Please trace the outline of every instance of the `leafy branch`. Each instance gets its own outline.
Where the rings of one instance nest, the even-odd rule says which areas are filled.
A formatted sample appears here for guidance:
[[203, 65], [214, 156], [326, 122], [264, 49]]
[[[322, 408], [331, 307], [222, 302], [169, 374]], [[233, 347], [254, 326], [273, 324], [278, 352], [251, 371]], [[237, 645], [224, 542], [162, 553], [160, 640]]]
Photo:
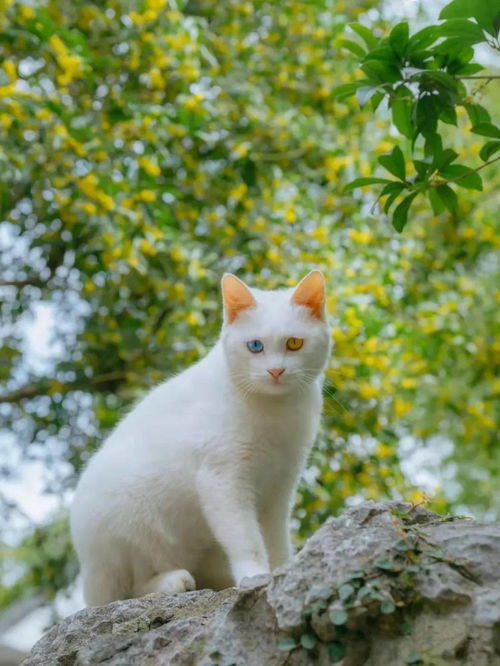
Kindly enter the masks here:
[[[406, 224], [412, 203], [419, 194], [427, 197], [436, 216], [446, 209], [454, 214], [458, 209], [458, 193], [449, 185], [482, 191], [482, 181], [479, 171], [499, 160], [494, 154], [500, 151], [500, 127], [494, 123], [488, 110], [473, 100], [476, 93], [470, 93], [462, 81], [468, 79], [490, 81], [500, 79], [500, 74], [477, 74], [485, 68], [473, 61], [475, 44], [486, 43], [499, 51], [500, 5], [489, 0], [479, 3], [471, 3], [466, 0], [453, 0], [440, 14], [441, 24], [428, 26], [410, 36], [408, 22], [398, 23], [388, 36], [378, 40], [368, 28], [360, 24], [349, 24], [351, 28], [363, 42], [342, 39], [339, 44], [357, 56], [366, 78], [339, 86], [333, 92], [339, 102], [355, 95], [361, 106], [370, 104], [374, 112], [385, 99], [391, 112], [393, 124], [402, 136], [408, 140], [411, 159], [407, 159], [397, 144], [390, 153], [378, 157], [378, 163], [396, 179], [373, 177], [355, 179], [346, 186], [345, 191], [376, 184], [384, 185], [376, 200], [385, 197], [383, 212], [392, 215], [392, 223], [397, 231], [402, 231]], [[471, 124], [470, 132], [487, 138], [478, 153], [484, 164], [474, 168], [457, 162], [458, 152], [443, 146], [442, 123], [457, 126], [457, 107], [464, 107]]]

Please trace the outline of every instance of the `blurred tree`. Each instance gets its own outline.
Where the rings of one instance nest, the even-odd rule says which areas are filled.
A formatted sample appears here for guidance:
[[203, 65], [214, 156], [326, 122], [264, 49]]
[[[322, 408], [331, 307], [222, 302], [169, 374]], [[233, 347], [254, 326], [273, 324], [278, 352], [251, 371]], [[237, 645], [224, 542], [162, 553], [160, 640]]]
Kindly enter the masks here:
[[[24, 461], [41, 461], [47, 472], [47, 492], [63, 494], [106, 432], [135, 399], [155, 383], [196, 360], [214, 341], [220, 324], [219, 277], [226, 269], [263, 288], [292, 284], [314, 265], [325, 271], [330, 285], [329, 303], [335, 347], [327, 377], [324, 429], [300, 494], [297, 516], [301, 538], [352, 498], [401, 497], [420, 502], [424, 498], [410, 462], [428, 456], [431, 480], [444, 479], [432, 505], [440, 510], [461, 506], [478, 514], [497, 509], [500, 454], [495, 441], [498, 425], [494, 399], [500, 388], [494, 372], [499, 350], [492, 333], [500, 296], [495, 283], [499, 187], [495, 164], [480, 196], [466, 191], [455, 210], [433, 212], [417, 200], [404, 236], [396, 236], [387, 218], [374, 219], [366, 191], [343, 192], [353, 177], [372, 175], [379, 156], [393, 149], [394, 137], [385, 111], [361, 110], [353, 99], [335, 100], [331, 90], [359, 75], [343, 44], [345, 25], [361, 16], [380, 37], [388, 30], [374, 0], [295, 0], [289, 3], [225, 1], [221, 2], [42, 0], [35, 4], [0, 0], [0, 214], [4, 246], [1, 257], [1, 413], [5, 452], [2, 474], [12, 478]], [[64, 519], [58, 520], [27, 534], [17, 547], [0, 549], [0, 562], [5, 572], [0, 607], [34, 590], [49, 598], [75, 574]], [[54, 314], [54, 357], [42, 367], [31, 364], [22, 331], [42, 304]], [[454, 136], [460, 158], [477, 154], [477, 147], [463, 133]], [[458, 109], [458, 122], [465, 127], [465, 111]]]

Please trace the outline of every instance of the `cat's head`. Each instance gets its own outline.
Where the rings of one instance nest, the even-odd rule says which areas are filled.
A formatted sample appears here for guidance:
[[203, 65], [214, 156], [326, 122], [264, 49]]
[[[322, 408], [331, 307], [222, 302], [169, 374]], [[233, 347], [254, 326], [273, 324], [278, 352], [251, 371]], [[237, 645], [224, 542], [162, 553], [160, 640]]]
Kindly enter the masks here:
[[222, 279], [222, 292], [224, 308], [224, 322], [221, 335], [222, 345], [232, 380], [243, 393], [260, 393], [278, 395], [302, 390], [315, 381], [325, 368], [328, 360], [330, 347], [330, 335], [325, 315], [325, 282], [322, 273], [316, 270], [310, 273], [293, 289], [265, 291], [250, 288], [233, 274], [225, 274]]

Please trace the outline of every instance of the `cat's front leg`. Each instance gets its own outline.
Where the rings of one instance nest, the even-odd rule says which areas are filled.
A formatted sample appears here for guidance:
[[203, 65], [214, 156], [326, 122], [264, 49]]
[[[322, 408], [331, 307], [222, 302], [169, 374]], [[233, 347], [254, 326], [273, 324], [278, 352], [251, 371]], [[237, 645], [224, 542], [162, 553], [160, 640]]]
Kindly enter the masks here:
[[291, 513], [290, 502], [287, 498], [274, 498], [274, 501], [270, 503], [262, 513], [261, 523], [263, 535], [269, 557], [271, 569], [274, 569], [288, 561], [293, 554], [293, 549], [291, 543], [290, 514]]
[[197, 475], [197, 488], [203, 513], [214, 536], [227, 555], [234, 580], [238, 586], [243, 578], [270, 572], [269, 561], [263, 537], [259, 526], [255, 504], [254, 492], [241, 478], [237, 478], [233, 471], [225, 467], [204, 468]]

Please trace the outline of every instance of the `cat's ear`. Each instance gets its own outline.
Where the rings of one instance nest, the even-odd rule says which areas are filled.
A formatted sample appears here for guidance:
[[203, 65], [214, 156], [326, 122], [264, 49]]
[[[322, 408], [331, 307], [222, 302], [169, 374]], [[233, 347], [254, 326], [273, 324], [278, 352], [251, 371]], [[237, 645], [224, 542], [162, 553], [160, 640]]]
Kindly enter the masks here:
[[292, 295], [292, 303], [305, 306], [309, 308], [313, 316], [319, 319], [325, 320], [325, 280], [323, 274], [318, 270], [313, 270], [299, 282]]
[[256, 301], [249, 289], [244, 282], [231, 273], [225, 273], [222, 279], [221, 286], [223, 299], [225, 318], [228, 323], [232, 323], [237, 318], [238, 314], [242, 311], [256, 306]]

